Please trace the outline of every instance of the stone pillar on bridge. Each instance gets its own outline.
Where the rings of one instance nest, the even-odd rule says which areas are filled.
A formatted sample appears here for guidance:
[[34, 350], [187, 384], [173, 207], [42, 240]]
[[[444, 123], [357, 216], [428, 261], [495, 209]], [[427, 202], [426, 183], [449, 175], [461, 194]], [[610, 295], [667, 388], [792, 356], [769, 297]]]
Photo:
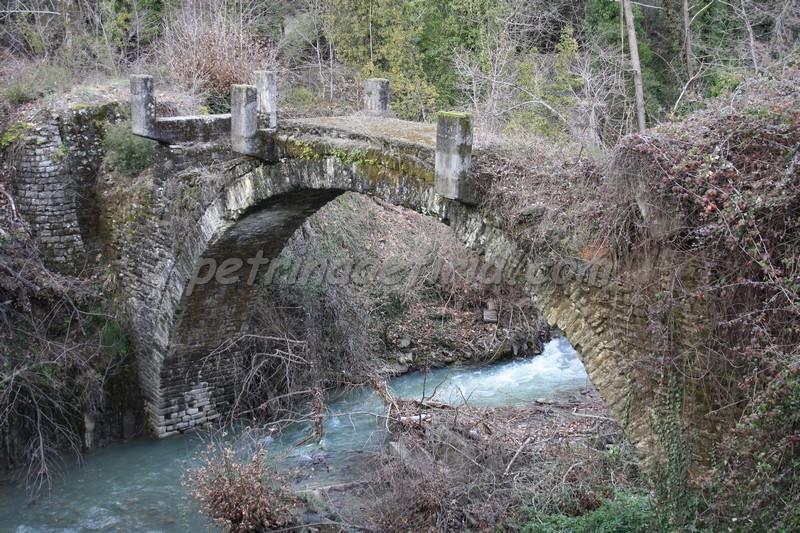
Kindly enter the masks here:
[[384, 116], [388, 114], [389, 108], [389, 80], [381, 78], [371, 78], [364, 81], [364, 110], [367, 114], [377, 116]]
[[146, 75], [132, 75], [130, 78], [130, 88], [131, 122], [132, 130], [134, 134], [150, 138], [156, 139], [156, 105], [154, 93], [154, 86], [152, 76]]
[[470, 113], [447, 112], [438, 112], [437, 117], [437, 131], [435, 157], [435, 193], [441, 196], [469, 204], [478, 204], [478, 196], [470, 172], [473, 139], [472, 122], [472, 117]]
[[267, 117], [267, 127], [274, 130], [277, 126], [277, 84], [276, 73], [273, 71], [260, 70], [255, 72], [256, 85], [258, 94], [258, 113]]
[[254, 156], [260, 156], [260, 140], [258, 134], [257, 87], [249, 85], [233, 85], [231, 89], [231, 147], [234, 152]]

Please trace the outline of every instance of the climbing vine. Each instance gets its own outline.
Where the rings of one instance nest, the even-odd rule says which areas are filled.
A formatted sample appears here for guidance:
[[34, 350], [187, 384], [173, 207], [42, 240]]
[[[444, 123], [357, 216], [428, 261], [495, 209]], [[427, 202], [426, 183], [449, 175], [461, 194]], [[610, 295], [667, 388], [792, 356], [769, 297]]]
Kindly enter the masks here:
[[[757, 528], [777, 525], [791, 529], [799, 520], [795, 509], [800, 498], [799, 460], [800, 426], [796, 411], [799, 381], [796, 377], [800, 360], [800, 242], [795, 229], [800, 225], [800, 115], [796, 93], [784, 84], [764, 82], [745, 91], [731, 107], [726, 102], [679, 125], [666, 126], [652, 134], [632, 136], [618, 154], [616, 165], [631, 200], [644, 215], [640, 222], [615, 229], [616, 256], [650, 260], [649, 275], [637, 280], [629, 276], [626, 283], [636, 285], [647, 301], [653, 360], [640, 369], [655, 385], [660, 400], [654, 425], [666, 458], [660, 493], [677, 526], [699, 519], [712, 525], [744, 523]], [[714, 506], [694, 514], [686, 486], [703, 491]], [[680, 425], [681, 419], [689, 421], [685, 434]]]

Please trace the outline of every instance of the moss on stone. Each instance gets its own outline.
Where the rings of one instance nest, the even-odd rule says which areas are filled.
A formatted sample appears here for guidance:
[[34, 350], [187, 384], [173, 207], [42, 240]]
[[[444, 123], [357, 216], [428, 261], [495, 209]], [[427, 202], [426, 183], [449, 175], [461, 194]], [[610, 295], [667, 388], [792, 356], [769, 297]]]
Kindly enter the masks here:
[[22, 138], [33, 126], [33, 124], [26, 122], [16, 122], [3, 131], [2, 136], [0, 136], [0, 150], [4, 150]]
[[471, 131], [472, 127], [472, 117], [471, 113], [450, 111], [441, 111], [437, 113], [437, 119], [442, 120], [446, 120], [452, 123], [458, 123], [463, 133], [464, 132]]

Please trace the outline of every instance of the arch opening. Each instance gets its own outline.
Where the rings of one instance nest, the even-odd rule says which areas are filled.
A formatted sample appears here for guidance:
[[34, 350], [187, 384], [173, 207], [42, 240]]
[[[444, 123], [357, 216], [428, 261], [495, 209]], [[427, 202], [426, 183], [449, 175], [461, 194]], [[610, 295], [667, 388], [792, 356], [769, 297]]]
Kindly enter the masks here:
[[[300, 190], [279, 195], [254, 205], [210, 240], [205, 252], [198, 258], [198, 276], [205, 282], [186, 289], [176, 314], [176, 327], [162, 373], [162, 380], [168, 393], [178, 392], [167, 398], [182, 420], [189, 411], [193, 417], [198, 405], [206, 409], [212, 404], [211, 415], [223, 412], [230, 407], [236, 394], [236, 376], [226, 371], [224, 357], [232, 357], [228, 350], [219, 363], [210, 364], [209, 354], [234, 339], [254, 332], [246, 328], [252, 325], [253, 307], [264, 306], [264, 298], [275, 298], [275, 293], [259, 294], [273, 279], [277, 270], [292, 271], [289, 276], [302, 277], [317, 266], [314, 261], [292, 265], [280, 261], [281, 251], [309, 218], [334, 199], [344, 200], [341, 189], [327, 190]], [[449, 234], [453, 242], [473, 257], [478, 258], [476, 253], [468, 251], [447, 226], [436, 220], [401, 208], [392, 207], [391, 217], [402, 219], [412, 216], [431, 222], [423, 234], [436, 227]], [[509, 339], [509, 355], [522, 355], [529, 349], [536, 353], [542, 349], [544, 329], [539, 329], [540, 337], [530, 345], [530, 339]], [[504, 282], [498, 273], [464, 264], [464, 268], [487, 284]], [[211, 261], [217, 273], [230, 258], [237, 259], [240, 268], [221, 277], [202, 268]], [[347, 193], [345, 197], [363, 199], [346, 207], [354, 212], [362, 210], [366, 202], [376, 205], [367, 195]], [[360, 225], [365, 221], [355, 216], [344, 224]], [[258, 256], [264, 261], [259, 263], [251, 260]], [[398, 228], [398, 232], [408, 232], [410, 228]], [[235, 282], [229, 283], [223, 278], [236, 278]], [[517, 299], [525, 296], [521, 291], [515, 294]], [[202, 424], [202, 417], [196, 417], [196, 424]], [[254, 266], [258, 266], [258, 275], [253, 275]]]

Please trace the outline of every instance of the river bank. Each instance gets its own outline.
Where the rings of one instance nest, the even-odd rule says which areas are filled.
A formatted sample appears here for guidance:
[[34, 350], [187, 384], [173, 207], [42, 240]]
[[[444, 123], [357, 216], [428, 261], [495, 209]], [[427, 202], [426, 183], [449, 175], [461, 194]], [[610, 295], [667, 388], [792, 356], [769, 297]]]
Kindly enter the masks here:
[[[209, 443], [235, 446], [245, 456], [262, 445], [302, 502], [297, 520], [346, 524], [357, 529], [382, 526], [374, 514], [386, 500], [405, 502], [404, 497], [388, 498], [392, 491], [413, 492], [420, 481], [418, 475], [395, 476], [399, 470], [439, 472], [441, 468], [455, 468], [451, 461], [457, 453], [429, 455], [439, 467], [417, 470], [419, 455], [402, 452], [418, 448], [430, 431], [462, 436], [448, 442], [473, 458], [484, 473], [502, 463], [503, 470], [517, 454], [505, 477], [499, 472], [500, 479], [518, 479], [535, 458], [566, 453], [574, 445], [598, 455], [612, 457], [605, 444], [617, 445], [622, 432], [616, 428], [606, 444], [598, 441], [610, 423], [600, 400], [592, 390], [574, 350], [561, 338], [548, 343], [543, 355], [484, 367], [450, 367], [427, 373], [410, 373], [389, 382], [397, 398], [426, 398], [437, 403], [453, 402], [450, 407], [437, 409], [424, 424], [404, 430], [388, 425], [382, 399], [367, 387], [327, 394], [323, 439], [295, 445], [310, 433], [314, 422], [309, 418], [275, 431], [273, 424], [218, 433], [199, 433], [160, 440], [142, 440], [113, 444], [86, 457], [84, 465], [66, 465], [63, 478], [54, 484], [52, 492], [30, 502], [20, 488], [6, 484], [0, 486], [0, 521], [19, 531], [47, 531], [64, 528], [87, 530], [167, 531], [208, 530], [207, 517], [201, 517], [186, 485], [187, 474], [202, 464], [202, 455]], [[476, 511], [463, 504], [461, 520], [476, 520]], [[493, 449], [492, 459], [478, 455], [478, 449]], [[583, 477], [577, 466], [569, 474]], [[451, 490], [462, 482], [453, 477]], [[458, 426], [452, 426], [453, 415], [458, 414]], [[452, 499], [443, 498], [440, 503], [449, 505]], [[425, 516], [407, 509], [403, 512]], [[493, 521], [504, 517], [495, 513]]]

